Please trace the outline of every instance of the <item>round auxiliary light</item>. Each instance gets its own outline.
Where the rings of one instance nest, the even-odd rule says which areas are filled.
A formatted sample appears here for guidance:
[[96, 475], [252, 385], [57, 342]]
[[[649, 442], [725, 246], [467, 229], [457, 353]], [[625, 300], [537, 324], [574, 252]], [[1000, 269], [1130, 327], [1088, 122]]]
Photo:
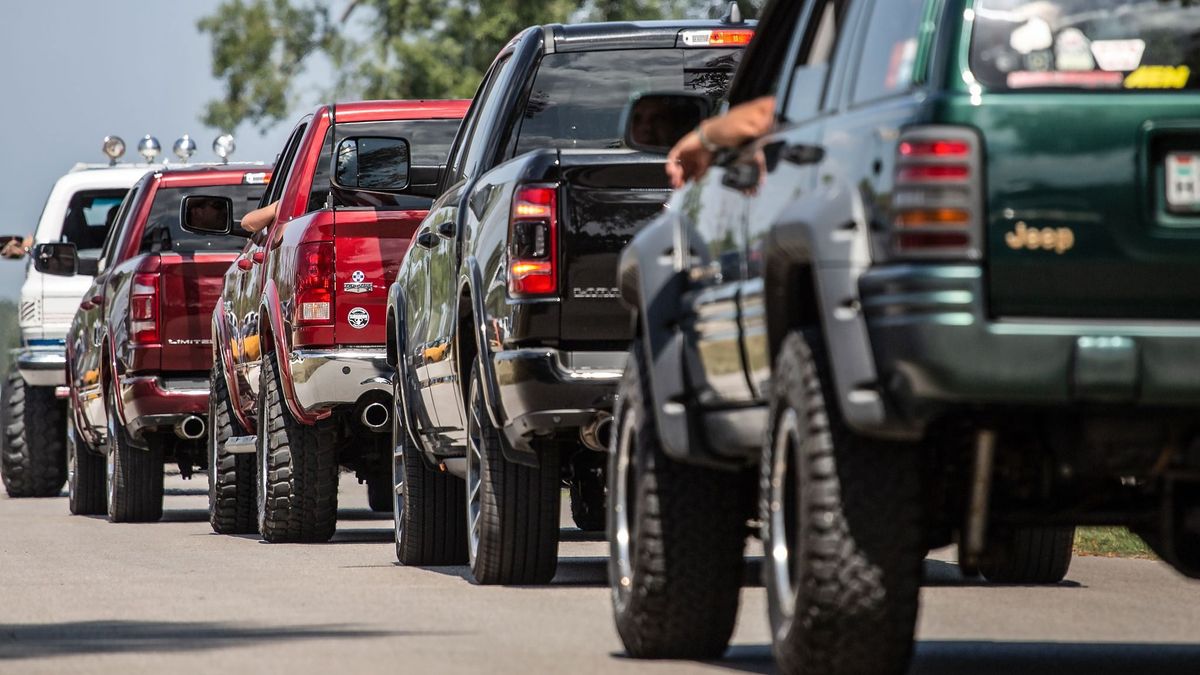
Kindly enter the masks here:
[[187, 163], [191, 156], [196, 152], [197, 148], [195, 141], [191, 138], [189, 134], [184, 134], [173, 144], [173, 152], [182, 162]]
[[116, 164], [119, 159], [124, 155], [126, 149], [125, 142], [119, 136], [112, 135], [104, 137], [102, 148], [104, 153], [109, 159], [111, 164]]
[[212, 147], [214, 153], [227, 164], [229, 157], [236, 151], [236, 145], [234, 138], [231, 134], [220, 134], [213, 142]]
[[147, 163], [153, 163], [155, 159], [161, 152], [161, 146], [158, 140], [154, 137], [150, 135], [145, 135], [139, 142], [137, 148], [139, 154], [144, 158]]

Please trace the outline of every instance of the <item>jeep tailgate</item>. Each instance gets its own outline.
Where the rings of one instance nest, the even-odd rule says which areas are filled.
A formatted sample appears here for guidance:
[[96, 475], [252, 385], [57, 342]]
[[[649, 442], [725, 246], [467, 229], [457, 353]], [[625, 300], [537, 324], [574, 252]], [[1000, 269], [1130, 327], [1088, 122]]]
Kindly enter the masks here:
[[234, 253], [191, 253], [185, 254], [163, 253], [159, 255], [159, 320], [162, 348], [161, 367], [162, 371], [207, 371], [212, 365], [211, 320], [213, 311], [221, 296], [225, 272], [238, 256]]
[[368, 209], [348, 209], [335, 211], [335, 252], [335, 340], [338, 345], [375, 345], [382, 348], [386, 340], [385, 322], [388, 287], [395, 279], [399, 265], [417, 228], [427, 212], [423, 210], [392, 211]]
[[571, 341], [583, 348], [623, 347], [632, 337], [629, 311], [617, 297], [616, 272], [619, 253], [638, 230], [662, 209], [670, 194], [662, 158], [626, 151], [583, 151], [563, 150], [560, 154], [564, 187], [562, 191], [564, 202], [560, 207], [560, 259], [563, 271], [561, 294], [560, 333], [564, 341]]

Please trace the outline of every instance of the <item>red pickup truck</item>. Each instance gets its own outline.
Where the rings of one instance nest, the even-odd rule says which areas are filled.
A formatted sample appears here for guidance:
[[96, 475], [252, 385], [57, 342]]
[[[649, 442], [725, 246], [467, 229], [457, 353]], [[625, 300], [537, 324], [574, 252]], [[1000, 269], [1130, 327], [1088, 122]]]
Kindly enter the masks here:
[[[234, 231], [232, 223], [256, 205], [270, 180], [270, 170], [261, 164], [167, 168], [148, 173], [134, 185], [121, 205], [97, 263], [79, 259], [73, 243], [40, 244], [34, 256], [37, 269], [52, 274], [72, 275], [79, 273], [96, 275], [66, 335], [66, 371], [70, 408], [67, 436], [68, 478], [71, 512], [78, 514], [107, 513], [111, 521], [154, 521], [163, 513], [163, 461], [175, 461], [184, 477], [208, 465], [204, 447], [209, 394], [207, 373], [211, 365], [209, 318], [218, 299], [223, 275], [246, 240]], [[228, 224], [222, 231], [198, 231], [190, 221], [215, 221]]]
[[226, 275], [221, 299], [213, 313], [212, 402], [209, 447], [211, 525], [217, 533], [260, 533], [267, 542], [329, 540], [336, 527], [338, 478], [342, 466], [367, 483], [372, 509], [391, 510], [391, 369], [385, 354], [385, 316], [388, 288], [396, 276], [398, 265], [433, 199], [451, 143], [469, 101], [372, 101], [321, 107], [298, 123], [277, 160], [276, 178], [261, 204], [278, 204], [274, 223], [254, 235]]

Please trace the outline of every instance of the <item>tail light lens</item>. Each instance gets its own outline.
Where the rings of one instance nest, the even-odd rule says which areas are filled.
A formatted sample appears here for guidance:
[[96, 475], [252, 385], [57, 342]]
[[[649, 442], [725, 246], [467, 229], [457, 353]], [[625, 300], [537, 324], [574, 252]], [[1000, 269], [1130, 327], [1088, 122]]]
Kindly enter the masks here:
[[160, 340], [158, 314], [159, 304], [158, 297], [159, 273], [136, 273], [133, 277], [131, 291], [129, 315], [129, 331], [131, 344], [157, 344]]
[[331, 325], [334, 312], [334, 275], [335, 269], [334, 246], [332, 242], [305, 242], [297, 246], [296, 293], [296, 322], [300, 325]]
[[557, 259], [558, 247], [557, 186], [539, 185], [519, 187], [514, 196], [510, 221], [508, 282], [510, 295], [514, 297], [531, 297], [557, 294]]
[[978, 259], [982, 256], [983, 236], [982, 188], [983, 184], [981, 143], [973, 129], [952, 126], [924, 126], [907, 129], [898, 142], [889, 236], [889, 256], [894, 259]]

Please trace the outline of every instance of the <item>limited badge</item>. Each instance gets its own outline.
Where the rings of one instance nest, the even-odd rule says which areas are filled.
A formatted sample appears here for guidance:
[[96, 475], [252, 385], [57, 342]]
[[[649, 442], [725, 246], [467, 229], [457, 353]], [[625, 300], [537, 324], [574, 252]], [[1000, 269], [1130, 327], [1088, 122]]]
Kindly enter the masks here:
[[354, 307], [348, 314], [347, 319], [350, 326], [356, 329], [360, 329], [364, 328], [369, 324], [370, 316], [368, 311], [361, 307]]
[[352, 281], [344, 283], [343, 288], [344, 292], [349, 293], [366, 293], [372, 291], [374, 287], [372, 282], [365, 282], [365, 274], [360, 270], [355, 270], [352, 274]]

